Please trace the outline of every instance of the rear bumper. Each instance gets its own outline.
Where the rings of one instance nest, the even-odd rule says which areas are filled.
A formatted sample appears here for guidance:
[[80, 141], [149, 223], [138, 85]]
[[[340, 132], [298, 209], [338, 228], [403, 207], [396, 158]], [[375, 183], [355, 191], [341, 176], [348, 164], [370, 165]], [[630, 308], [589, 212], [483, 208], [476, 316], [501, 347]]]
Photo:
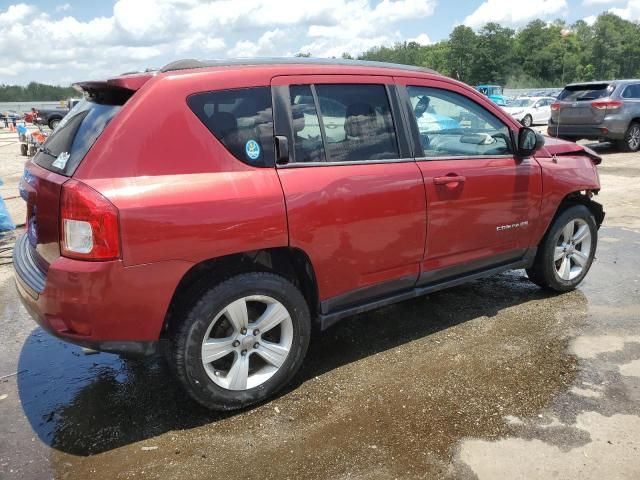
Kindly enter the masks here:
[[157, 352], [167, 310], [178, 282], [191, 265], [187, 262], [173, 261], [126, 267], [121, 261], [103, 262], [93, 262], [79, 261], [61, 257], [53, 262], [46, 273], [39, 270], [36, 264], [32, 262], [33, 250], [26, 237], [21, 236], [14, 247], [13, 259], [16, 285], [20, 297], [28, 312], [43, 329], [58, 337], [75, 344], [97, 350], [129, 354], [149, 355]]
[[626, 131], [626, 125], [622, 125], [617, 122], [610, 122], [606, 121], [597, 125], [579, 125], [561, 124], [559, 125], [549, 122], [547, 129], [548, 135], [555, 137], [568, 138], [577, 140], [579, 139], [598, 140], [602, 139], [611, 140], [620, 140], [624, 138]]

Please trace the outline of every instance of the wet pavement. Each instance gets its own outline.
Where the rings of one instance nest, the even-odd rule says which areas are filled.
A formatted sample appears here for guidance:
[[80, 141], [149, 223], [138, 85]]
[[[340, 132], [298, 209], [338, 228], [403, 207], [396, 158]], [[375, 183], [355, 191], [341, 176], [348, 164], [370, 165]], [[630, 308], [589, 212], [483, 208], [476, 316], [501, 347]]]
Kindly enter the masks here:
[[[0, 240], [0, 378], [0, 407], [0, 478], [160, 478], [164, 479], [203, 478], [384, 478], [640, 478], [640, 240], [640, 154], [614, 154], [605, 148], [601, 176], [607, 221], [601, 230], [596, 263], [578, 291], [553, 296], [530, 284], [523, 271], [510, 272], [348, 319], [313, 339], [308, 359], [293, 385], [272, 402], [238, 413], [214, 415], [192, 402], [173, 381], [162, 359], [127, 360], [108, 354], [87, 354], [46, 334], [34, 324], [16, 299], [11, 267], [2, 263], [11, 239]], [[0, 176], [4, 157], [8, 147], [0, 147]]]

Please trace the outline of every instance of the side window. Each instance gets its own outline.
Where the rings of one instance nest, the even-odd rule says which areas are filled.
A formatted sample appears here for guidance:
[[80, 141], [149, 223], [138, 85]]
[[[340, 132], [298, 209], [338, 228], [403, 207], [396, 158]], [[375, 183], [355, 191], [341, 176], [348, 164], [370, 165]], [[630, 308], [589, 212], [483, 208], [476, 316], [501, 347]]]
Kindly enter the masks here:
[[326, 143], [327, 160], [332, 162], [393, 159], [399, 157], [398, 148], [387, 92], [384, 85], [347, 84], [315, 85]]
[[273, 119], [270, 87], [265, 87], [248, 88], [198, 93], [188, 97], [187, 102], [189, 107], [209, 130], [237, 159], [254, 166], [268, 166], [274, 163]]
[[622, 97], [625, 98], [636, 99], [640, 99], [640, 84], [633, 84], [635, 85], [630, 85], [626, 86], [624, 91], [623, 92]]
[[295, 162], [321, 162], [325, 160], [325, 154], [323, 145], [319, 119], [316, 110], [314, 99], [310, 85], [295, 85], [290, 87], [291, 111], [294, 136], [293, 140], [294, 144], [294, 154]]
[[462, 95], [442, 89], [414, 86], [408, 86], [407, 89], [418, 128], [424, 157], [437, 157], [495, 155], [503, 155], [511, 153], [511, 144], [509, 128], [484, 108]]

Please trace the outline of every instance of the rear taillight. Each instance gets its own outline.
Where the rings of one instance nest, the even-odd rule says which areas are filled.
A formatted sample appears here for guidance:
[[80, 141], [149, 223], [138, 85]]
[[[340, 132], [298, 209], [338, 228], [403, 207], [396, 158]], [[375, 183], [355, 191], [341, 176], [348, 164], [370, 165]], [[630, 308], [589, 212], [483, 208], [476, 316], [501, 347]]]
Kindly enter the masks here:
[[559, 102], [555, 102], [551, 104], [550, 107], [552, 111], [556, 111], [560, 109], [560, 104]]
[[103, 261], [116, 259], [120, 256], [118, 211], [115, 206], [99, 193], [84, 183], [72, 179], [63, 184], [60, 210], [61, 226], [61, 237], [60, 241], [61, 253], [64, 256], [77, 259]]
[[623, 101], [611, 100], [605, 100], [601, 101], [594, 101], [590, 103], [593, 108], [604, 110], [612, 110], [620, 108], [623, 105]]

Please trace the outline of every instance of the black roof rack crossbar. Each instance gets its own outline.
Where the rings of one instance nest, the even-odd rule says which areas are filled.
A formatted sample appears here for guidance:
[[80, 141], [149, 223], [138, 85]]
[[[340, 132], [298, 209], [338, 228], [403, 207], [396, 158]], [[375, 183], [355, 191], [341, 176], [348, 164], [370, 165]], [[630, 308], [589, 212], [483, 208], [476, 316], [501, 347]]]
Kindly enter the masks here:
[[383, 62], [329, 58], [293, 57], [271, 57], [267, 58], [244, 58], [209, 60], [183, 59], [172, 62], [159, 69], [161, 73], [182, 70], [221, 66], [242, 66], [286, 64], [293, 65], [334, 65], [355, 66], [385, 68], [424, 72], [428, 73], [439, 74], [434, 70], [424, 67]]

